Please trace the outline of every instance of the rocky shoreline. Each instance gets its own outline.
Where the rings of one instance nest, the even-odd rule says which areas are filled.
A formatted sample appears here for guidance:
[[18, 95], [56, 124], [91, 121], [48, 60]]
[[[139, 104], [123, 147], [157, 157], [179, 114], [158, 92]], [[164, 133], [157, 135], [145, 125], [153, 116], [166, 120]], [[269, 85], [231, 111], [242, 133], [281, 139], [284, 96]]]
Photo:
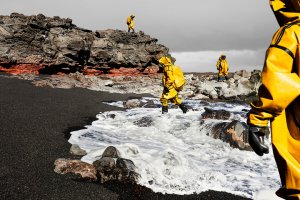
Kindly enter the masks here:
[[[79, 87], [80, 88], [86, 88], [91, 90], [125, 94], [128, 93], [133, 93], [140, 94], [147, 93], [157, 97], [161, 96], [162, 89], [161, 80], [162, 74], [131, 76], [112, 76], [108, 75], [94, 76], [85, 75], [82, 73], [77, 72], [63, 75], [38, 76], [34, 74], [24, 74], [13, 76], [14, 77], [27, 80], [32, 80], [33, 85], [39, 87], [63, 88], [67, 89]], [[226, 100], [246, 102], [251, 102], [256, 97], [258, 88], [261, 84], [260, 75], [260, 71], [256, 70], [249, 72], [243, 70], [228, 74], [230, 79], [219, 82], [216, 79], [216, 74], [212, 73], [189, 73], [185, 74], [186, 84], [180, 94], [183, 99], [196, 99], [211, 100], [215, 101], [220, 100]]]

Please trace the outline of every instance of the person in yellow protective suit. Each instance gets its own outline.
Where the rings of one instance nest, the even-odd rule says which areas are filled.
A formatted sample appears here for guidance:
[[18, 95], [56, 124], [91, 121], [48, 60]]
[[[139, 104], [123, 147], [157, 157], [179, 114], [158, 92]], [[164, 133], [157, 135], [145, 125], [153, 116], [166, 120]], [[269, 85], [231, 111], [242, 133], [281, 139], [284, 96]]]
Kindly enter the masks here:
[[282, 186], [276, 193], [279, 196], [286, 199], [300, 199], [300, 105], [300, 47], [299, 43], [300, 35], [300, 0], [270, 0], [270, 4], [280, 26], [280, 28], [274, 35], [270, 46], [266, 53], [266, 58], [264, 67], [262, 73], [262, 84], [259, 90], [259, 99], [251, 103], [251, 109], [248, 116], [249, 132], [249, 142], [254, 151], [261, 156], [269, 151], [263, 140], [270, 119], [271, 120], [272, 140], [272, 144], [274, 155], [280, 175]]
[[187, 107], [183, 104], [181, 100], [178, 96], [178, 92], [182, 90], [185, 83], [184, 77], [182, 72], [179, 66], [173, 65], [173, 64], [170, 58], [166, 56], [164, 56], [160, 58], [159, 63], [160, 65], [163, 69], [163, 74], [162, 81], [164, 88], [160, 100], [162, 104], [162, 114], [164, 114], [168, 112], [168, 101], [170, 101], [176, 105], [178, 105], [184, 114], [188, 111]]
[[218, 72], [219, 70], [218, 75], [218, 81], [220, 81], [220, 79], [222, 76], [223, 74], [225, 78], [227, 81], [228, 79], [228, 71], [229, 69], [228, 64], [226, 58], [226, 56], [225, 55], [221, 55], [218, 60], [216, 65]]
[[128, 28], [128, 32], [130, 32], [131, 29], [134, 33], [135, 32], [134, 25], [134, 21], [135, 15], [131, 14], [132, 15], [128, 16], [127, 21]]

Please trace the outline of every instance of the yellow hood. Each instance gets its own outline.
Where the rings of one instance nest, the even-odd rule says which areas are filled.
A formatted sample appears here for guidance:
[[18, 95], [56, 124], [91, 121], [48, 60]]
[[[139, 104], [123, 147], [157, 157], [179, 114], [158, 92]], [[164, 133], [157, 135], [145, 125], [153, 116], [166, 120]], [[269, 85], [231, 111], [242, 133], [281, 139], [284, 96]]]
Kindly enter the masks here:
[[160, 58], [159, 63], [164, 64], [162, 65], [166, 66], [172, 65], [171, 59], [168, 57], [164, 56]]
[[286, 24], [295, 20], [300, 19], [300, 0], [270, 0], [270, 4], [273, 11], [280, 26], [282, 26]]

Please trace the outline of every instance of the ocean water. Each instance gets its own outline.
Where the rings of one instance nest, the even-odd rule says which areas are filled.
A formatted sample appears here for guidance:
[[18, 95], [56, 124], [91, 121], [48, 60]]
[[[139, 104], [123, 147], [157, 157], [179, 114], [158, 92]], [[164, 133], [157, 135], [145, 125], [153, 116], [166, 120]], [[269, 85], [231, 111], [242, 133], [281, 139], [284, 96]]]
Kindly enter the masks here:
[[[144, 98], [143, 102], [153, 101], [157, 108], [141, 108], [129, 109], [126, 111], [114, 111], [99, 113], [97, 116], [98, 120], [94, 121], [91, 125], [87, 125], [85, 129], [71, 132], [70, 144], [77, 144], [88, 152], [87, 156], [81, 157], [83, 161], [91, 163], [95, 160], [100, 158], [104, 150], [108, 146], [115, 146], [121, 153], [122, 157], [133, 160], [137, 168], [137, 172], [141, 175], [140, 184], [150, 188], [156, 192], [182, 194], [187, 194], [198, 193], [208, 190], [212, 190], [223, 191], [251, 198], [255, 197], [262, 191], [276, 190], [280, 185], [280, 181], [272, 151], [267, 155], [260, 157], [253, 152], [242, 151], [231, 147], [220, 140], [214, 139], [207, 135], [212, 125], [222, 121], [218, 120], [205, 120], [205, 123], [201, 123], [201, 115], [204, 111], [204, 106], [215, 109], [224, 109], [231, 112], [231, 117], [229, 121], [235, 119], [241, 121], [245, 121], [246, 110], [250, 108], [246, 105], [222, 103], [205, 103], [201, 101], [185, 101], [194, 109], [183, 115], [180, 109], [170, 109], [168, 114], [162, 115], [160, 106], [158, 99]], [[115, 102], [109, 104], [112, 105], [122, 107], [124, 102]], [[271, 149], [270, 141], [267, 142]]]

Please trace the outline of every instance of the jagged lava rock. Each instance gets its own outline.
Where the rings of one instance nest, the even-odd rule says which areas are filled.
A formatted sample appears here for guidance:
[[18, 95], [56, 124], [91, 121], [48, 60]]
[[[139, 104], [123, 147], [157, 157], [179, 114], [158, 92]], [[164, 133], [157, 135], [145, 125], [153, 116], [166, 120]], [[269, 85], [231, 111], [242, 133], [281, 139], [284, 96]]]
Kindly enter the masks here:
[[[93, 31], [77, 27], [69, 18], [65, 19], [58, 17], [49, 18], [41, 14], [29, 16], [17, 13], [13, 13], [9, 16], [0, 16], [0, 70], [10, 72], [10, 68], [15, 67], [14, 73], [31, 72], [37, 73], [54, 74], [59, 72], [66, 73], [81, 71], [87, 74], [93, 74], [98, 75], [103, 73], [122, 74], [152, 74], [158, 72], [157, 60], [160, 56], [164, 55], [168, 52], [168, 48], [157, 43], [157, 39], [153, 38], [141, 31], [136, 33], [130, 33], [120, 30], [113, 30]], [[23, 70], [25, 64], [25, 70]]]

